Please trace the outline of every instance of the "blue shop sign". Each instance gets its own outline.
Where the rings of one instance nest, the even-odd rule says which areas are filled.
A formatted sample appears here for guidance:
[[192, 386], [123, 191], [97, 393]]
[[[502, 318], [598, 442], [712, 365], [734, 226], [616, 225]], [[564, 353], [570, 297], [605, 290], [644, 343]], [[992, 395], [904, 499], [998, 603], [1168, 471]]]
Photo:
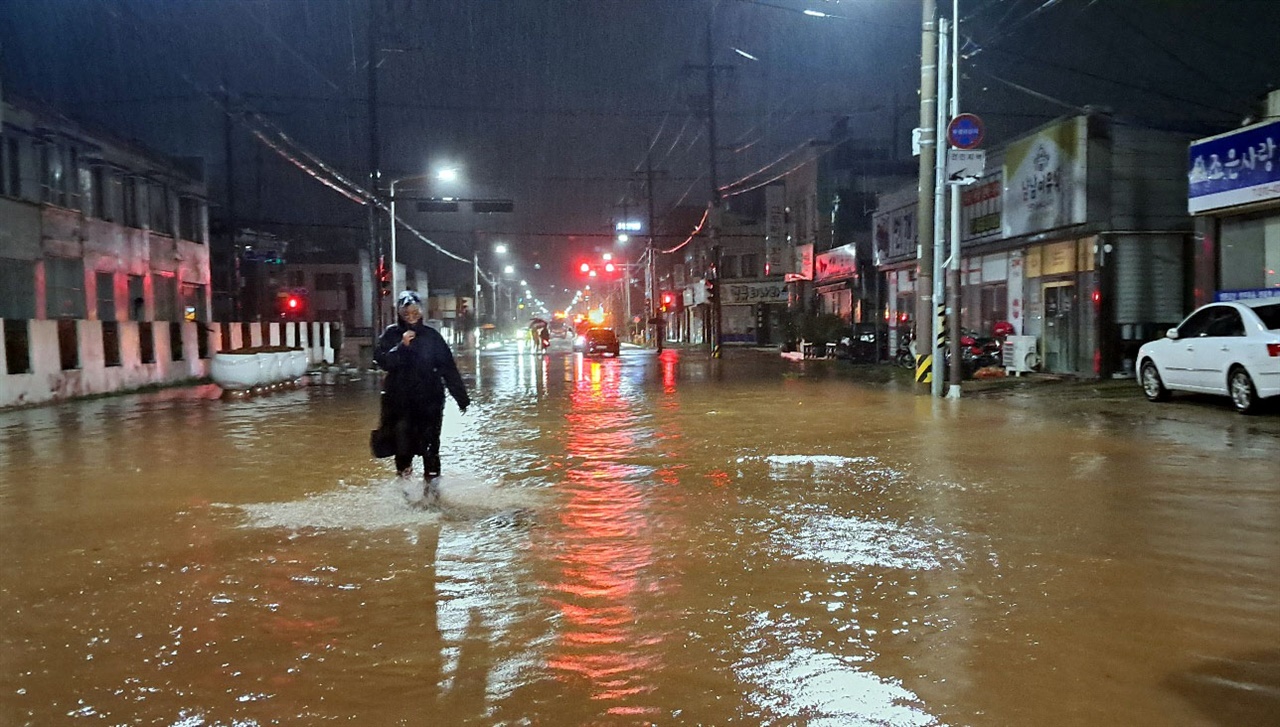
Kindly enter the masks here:
[[1265, 299], [1275, 298], [1280, 300], [1280, 288], [1266, 288], [1262, 289], [1219, 291], [1215, 292], [1215, 302], [1230, 302], [1246, 300]]
[[1280, 198], [1280, 120], [1255, 125], [1194, 142], [1190, 146], [1188, 163], [1189, 199], [1188, 208], [1190, 213], [1195, 214], [1212, 210]]

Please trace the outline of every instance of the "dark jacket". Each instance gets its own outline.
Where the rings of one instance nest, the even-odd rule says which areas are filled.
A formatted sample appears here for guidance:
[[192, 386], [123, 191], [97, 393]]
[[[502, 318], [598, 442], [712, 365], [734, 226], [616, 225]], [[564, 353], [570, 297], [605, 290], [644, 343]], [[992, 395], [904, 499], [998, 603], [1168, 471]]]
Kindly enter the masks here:
[[[384, 384], [384, 394], [392, 411], [443, 409], [446, 388], [461, 409], [465, 410], [471, 402], [448, 345], [436, 330], [420, 322], [411, 326], [402, 318], [398, 322], [388, 327], [380, 337], [374, 359], [386, 373]], [[417, 337], [407, 346], [402, 345], [402, 334], [412, 329]]]

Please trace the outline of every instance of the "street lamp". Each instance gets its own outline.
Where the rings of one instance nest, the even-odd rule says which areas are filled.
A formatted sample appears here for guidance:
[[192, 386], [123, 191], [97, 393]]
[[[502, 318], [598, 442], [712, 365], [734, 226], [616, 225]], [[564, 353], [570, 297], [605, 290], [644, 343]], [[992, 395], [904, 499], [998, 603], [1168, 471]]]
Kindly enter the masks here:
[[[402, 177], [391, 180], [389, 188], [390, 195], [389, 212], [391, 220], [390, 243], [390, 279], [392, 291], [398, 294], [397, 247], [396, 185], [402, 182], [415, 181], [430, 178], [433, 174], [427, 173]], [[456, 182], [458, 178], [458, 169], [450, 167], [438, 170], [434, 175], [437, 180], [443, 182]]]

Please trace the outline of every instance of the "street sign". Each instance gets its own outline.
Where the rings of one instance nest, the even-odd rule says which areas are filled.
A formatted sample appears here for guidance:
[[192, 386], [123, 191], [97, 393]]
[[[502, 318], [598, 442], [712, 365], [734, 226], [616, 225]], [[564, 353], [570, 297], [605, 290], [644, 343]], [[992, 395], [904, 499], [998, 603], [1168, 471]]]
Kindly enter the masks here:
[[947, 128], [947, 139], [952, 146], [958, 149], [976, 149], [984, 139], [984, 126], [980, 117], [969, 113], [963, 113], [952, 118]]
[[947, 184], [966, 185], [976, 182], [985, 173], [985, 150], [966, 150], [948, 149], [945, 174]]
[[922, 152], [924, 129], [916, 126], [912, 131], [911, 141], [912, 145], [912, 156], [920, 156]]

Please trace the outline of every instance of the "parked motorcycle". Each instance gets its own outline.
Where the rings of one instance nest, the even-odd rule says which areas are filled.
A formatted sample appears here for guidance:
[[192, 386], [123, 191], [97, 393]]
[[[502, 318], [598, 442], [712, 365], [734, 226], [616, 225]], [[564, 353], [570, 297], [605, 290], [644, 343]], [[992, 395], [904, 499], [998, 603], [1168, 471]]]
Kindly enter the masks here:
[[906, 330], [899, 335], [899, 341], [897, 350], [894, 359], [897, 365], [905, 369], [914, 370], [915, 366], [915, 354], [913, 350], [914, 334], [912, 330]]

